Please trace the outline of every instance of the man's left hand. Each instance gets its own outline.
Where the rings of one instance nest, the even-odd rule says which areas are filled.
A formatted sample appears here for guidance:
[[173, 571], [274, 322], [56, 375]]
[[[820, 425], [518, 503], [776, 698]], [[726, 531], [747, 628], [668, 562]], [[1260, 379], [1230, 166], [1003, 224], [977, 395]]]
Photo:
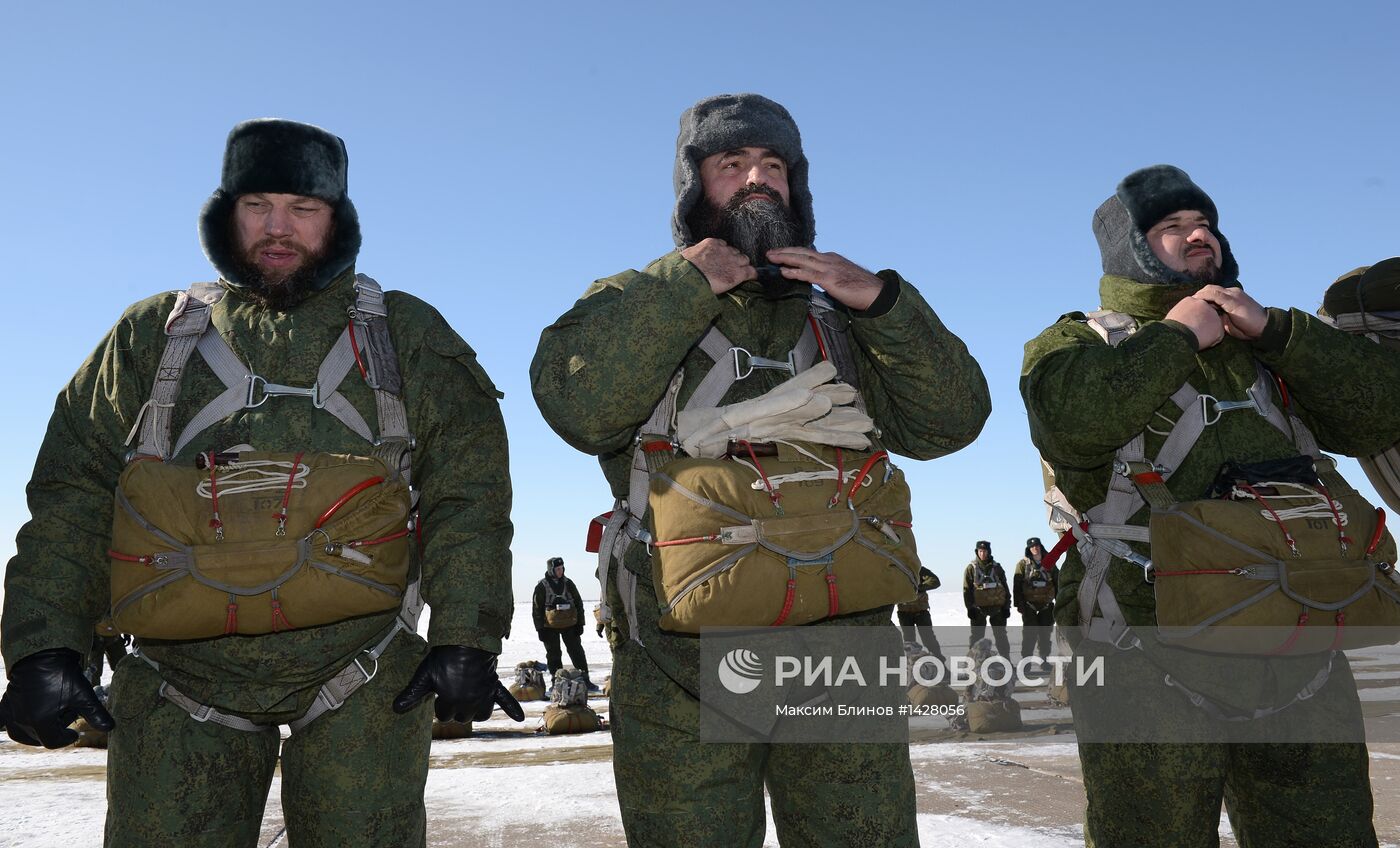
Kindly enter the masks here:
[[1225, 332], [1232, 337], [1243, 340], [1253, 340], [1259, 338], [1267, 323], [1267, 314], [1264, 308], [1241, 288], [1223, 288], [1217, 285], [1206, 285], [1192, 296], [1198, 299], [1205, 301], [1217, 307], [1222, 313]]
[[806, 247], [786, 247], [768, 251], [768, 260], [779, 266], [785, 278], [818, 285], [835, 300], [855, 311], [863, 311], [869, 308], [883, 290], [884, 283], [880, 278], [836, 253], [823, 253]]
[[524, 721], [524, 713], [518, 702], [500, 682], [496, 673], [496, 655], [480, 649], [456, 645], [434, 646], [421, 663], [410, 681], [393, 702], [394, 711], [401, 714], [411, 710], [430, 694], [436, 694], [434, 713], [440, 721], [483, 721], [489, 718], [495, 704], [499, 705], [506, 714], [517, 721]]

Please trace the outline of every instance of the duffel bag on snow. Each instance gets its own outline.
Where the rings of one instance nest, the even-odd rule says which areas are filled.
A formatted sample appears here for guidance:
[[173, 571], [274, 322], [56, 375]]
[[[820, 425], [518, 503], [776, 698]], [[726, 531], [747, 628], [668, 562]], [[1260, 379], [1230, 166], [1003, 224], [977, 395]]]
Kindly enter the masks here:
[[670, 631], [696, 633], [703, 626], [799, 625], [830, 617], [914, 600], [920, 566], [911, 529], [910, 492], [903, 475], [883, 451], [868, 452], [804, 443], [777, 442], [770, 446], [739, 445], [727, 458], [678, 458], [651, 475], [649, 505], [654, 539], [653, 578], [662, 611], [660, 626]]
[[546, 688], [541, 665], [534, 661], [524, 661], [516, 665], [514, 682], [508, 687], [511, 694], [519, 701], [527, 701], [544, 700], [546, 696]]
[[976, 733], [1007, 732], [1019, 730], [1022, 726], [1019, 704], [1014, 700], [996, 700], [994, 701], [974, 701], [966, 704], [966, 719], [969, 732]]
[[111, 550], [111, 618], [117, 630], [140, 637], [163, 639], [196, 639], [232, 634], [259, 634], [326, 624], [398, 608], [410, 575], [410, 497], [408, 485], [379, 458], [331, 454], [246, 453], [201, 453], [199, 463], [177, 464], [151, 460], [131, 462], [121, 474], [116, 491]]

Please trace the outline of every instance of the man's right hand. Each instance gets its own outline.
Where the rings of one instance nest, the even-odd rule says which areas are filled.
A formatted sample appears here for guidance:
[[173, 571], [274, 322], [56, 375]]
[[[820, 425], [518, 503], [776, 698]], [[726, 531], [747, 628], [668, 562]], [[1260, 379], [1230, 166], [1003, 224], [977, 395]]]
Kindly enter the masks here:
[[10, 671], [9, 685], [0, 701], [0, 712], [4, 717], [7, 733], [17, 743], [54, 749], [65, 747], [77, 740], [79, 734], [68, 726], [81, 715], [95, 729], [109, 731], [115, 727], [114, 719], [102, 705], [92, 686], [83, 674], [80, 655], [71, 649], [53, 648], [32, 654], [18, 661]]
[[722, 240], [715, 238], [707, 238], [681, 251], [680, 255], [698, 268], [708, 281], [714, 294], [719, 295], [725, 293], [746, 281], [757, 279], [757, 274], [748, 257]]
[[1198, 351], [1206, 350], [1218, 344], [1223, 339], [1225, 332], [1224, 320], [1219, 310], [1207, 301], [1193, 297], [1186, 297], [1181, 300], [1166, 314], [1165, 318], [1179, 322], [1191, 330], [1195, 337]]

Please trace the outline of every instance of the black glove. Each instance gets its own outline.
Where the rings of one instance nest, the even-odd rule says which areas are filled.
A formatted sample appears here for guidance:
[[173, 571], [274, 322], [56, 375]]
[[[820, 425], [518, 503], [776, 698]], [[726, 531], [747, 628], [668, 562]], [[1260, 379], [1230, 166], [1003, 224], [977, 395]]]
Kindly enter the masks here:
[[83, 674], [81, 655], [70, 649], [53, 647], [22, 658], [10, 671], [9, 685], [0, 701], [0, 717], [11, 739], [22, 744], [56, 749], [72, 744], [80, 735], [67, 727], [81, 715], [97, 730], [110, 731], [115, 727], [114, 719], [100, 702], [92, 686]]
[[411, 710], [430, 694], [436, 694], [434, 713], [440, 721], [484, 721], [490, 717], [494, 704], [498, 704], [507, 715], [516, 721], [524, 721], [524, 713], [518, 702], [500, 682], [496, 674], [496, 655], [480, 649], [454, 645], [434, 646], [418, 667], [409, 683], [393, 701], [393, 711], [402, 714]]

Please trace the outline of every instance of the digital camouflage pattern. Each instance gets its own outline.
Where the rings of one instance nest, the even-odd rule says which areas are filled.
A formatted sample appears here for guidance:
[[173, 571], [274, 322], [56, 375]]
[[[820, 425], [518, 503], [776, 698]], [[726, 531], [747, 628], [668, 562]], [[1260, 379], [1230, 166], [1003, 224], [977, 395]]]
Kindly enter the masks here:
[[[117, 724], [110, 737], [106, 848], [256, 848], [267, 795], [279, 757], [278, 729], [255, 734], [197, 721], [159, 694], [160, 676], [146, 664], [131, 656], [122, 661], [113, 679], [113, 711]], [[340, 848], [351, 845], [379, 848], [411, 848], [426, 845], [423, 793], [427, 776], [432, 717], [430, 698], [402, 716], [387, 708], [427, 652], [421, 637], [399, 635], [380, 659], [376, 676], [337, 709], [281, 744], [282, 812], [288, 828], [287, 843], [302, 848]]]
[[[711, 325], [756, 356], [784, 359], [804, 330], [808, 312], [805, 286], [795, 286], [788, 296], [767, 300], [756, 283], [746, 283], [718, 298], [695, 266], [673, 251], [641, 271], [630, 271], [595, 282], [569, 311], [544, 331], [531, 370], [533, 392], [545, 419], [572, 447], [598, 456], [614, 497], [626, 497], [634, 433], [649, 417], [678, 367], [686, 368], [678, 402], [683, 405], [712, 363], [695, 345]], [[897, 301], [884, 316], [850, 316], [850, 335], [867, 409], [880, 428], [883, 448], [916, 459], [933, 459], [964, 447], [976, 437], [990, 412], [990, 397], [979, 366], [913, 287], [892, 271], [881, 271], [885, 285], [900, 285]], [[645, 730], [629, 734], [625, 706], [622, 727], [614, 726], [615, 756], [624, 821], [628, 827], [662, 828], [661, 819], [637, 820], [650, 805], [667, 804], [673, 824], [694, 822], [702, 831], [738, 827], [734, 817], [715, 817], [710, 803], [681, 792], [658, 799], [656, 780], [704, 780], [705, 770], [674, 768], [676, 760], [702, 758], [715, 748], [715, 769], [734, 755], [722, 746], [697, 744], [699, 638], [660, 631], [658, 605], [645, 546], [632, 545], [623, 564], [638, 579], [637, 621], [628, 623], [615, 580], [604, 588], [615, 619], [609, 633], [617, 664], [628, 663], [627, 673], [614, 672], [613, 703], [634, 706], [632, 722], [644, 720], [636, 701], [665, 692], [679, 712], [665, 720], [675, 732], [651, 738]], [[785, 372], [762, 370], [735, 384], [721, 402], [727, 404], [759, 396], [787, 378]], [[815, 625], [892, 626], [890, 606]], [[633, 844], [696, 844], [691, 833], [678, 830]], [[839, 830], [807, 844], [871, 844], [865, 840], [842, 843]], [[622, 641], [633, 625], [643, 646]], [[902, 801], [913, 811], [912, 787]]]
[[[1, 636], [6, 665], [45, 648], [67, 647], [86, 654], [95, 625], [109, 607], [109, 544], [115, 483], [128, 449], [124, 443], [148, 397], [165, 341], [162, 327], [176, 296], [167, 292], [132, 305], [60, 394], [27, 491], [32, 519], [18, 532], [17, 553], [7, 567]], [[495, 390], [472, 351], [432, 307], [405, 293], [387, 292], [389, 324], [405, 381], [405, 405], [417, 447], [413, 457], [414, 484], [422, 491], [423, 594], [433, 611], [428, 637], [432, 644], [460, 644], [498, 653], [512, 613], [510, 583], [511, 496], [505, 433]], [[239, 636], [187, 642], [145, 641], [140, 647], [161, 666], [168, 681], [195, 700], [262, 722], [287, 722], [305, 711], [319, 686], [388, 629], [394, 611], [324, 626], [254, 637]], [[350, 268], [329, 287], [286, 312], [270, 312], [232, 289], [213, 310], [213, 322], [242, 360], [275, 383], [313, 385], [321, 361], [345, 326], [353, 297]], [[172, 461], [191, 463], [196, 452], [247, 443], [261, 450], [312, 450], [362, 454], [369, 446], [332, 416], [301, 398], [287, 397], [236, 414], [207, 430]], [[174, 433], [224, 387], [196, 356], [186, 371], [172, 426]], [[340, 390], [373, 426], [377, 416], [371, 390], [352, 372]]]
[[[1053, 467], [1058, 485], [1078, 510], [1104, 501], [1117, 448], [1147, 430], [1147, 456], [1155, 456], [1165, 438], [1146, 429], [1169, 432], [1179, 412], [1169, 398], [1187, 380], [1199, 391], [1222, 400], [1242, 400], [1257, 377], [1256, 358], [1285, 382], [1293, 408], [1327, 451], [1351, 455], [1372, 452], [1393, 443], [1400, 434], [1400, 413], [1393, 403], [1393, 387], [1400, 384], [1400, 361], [1366, 340], [1353, 338], [1298, 310], [1269, 309], [1266, 331], [1251, 344], [1228, 336], [1217, 346], [1197, 353], [1193, 334], [1178, 322], [1162, 320], [1171, 307], [1198, 287], [1151, 285], [1106, 275], [1099, 286], [1102, 308], [1133, 315], [1141, 328], [1115, 348], [1106, 344], [1080, 313], [1069, 313], [1026, 345], [1021, 382], [1033, 443]], [[1332, 755], [1295, 746], [1220, 746], [1212, 750], [1081, 744], [1090, 811], [1086, 828], [1091, 845], [1140, 844], [1144, 833], [1158, 833], [1161, 845], [1209, 844], [1198, 834], [1217, 828], [1219, 805], [1204, 820], [1210, 797], [1231, 796], [1267, 776], [1255, 769], [1297, 773], [1296, 760]], [[1298, 455], [1294, 445], [1262, 417], [1247, 410], [1226, 413], [1204, 435], [1167, 483], [1180, 500], [1201, 499], [1224, 461], [1254, 462]], [[1210, 657], [1214, 680], [1229, 680], [1229, 688], [1192, 687], [1221, 704], [1243, 707], [1286, 704], [1327, 662], [1326, 654], [1284, 658]], [[1338, 752], [1341, 761], [1363, 760], [1361, 770], [1302, 770], [1307, 785], [1292, 792], [1293, 823], [1305, 811], [1309, 822], [1325, 823], [1332, 812], [1369, 832], [1369, 787], [1364, 767], [1364, 746]], [[1142, 776], [1155, 773], [1189, 775], [1215, 792], [1167, 810], [1163, 829], [1143, 829], [1139, 816]], [[1151, 645], [1128, 660], [1149, 667], [1143, 702], [1191, 715], [1191, 705], [1159, 683], [1163, 668], [1190, 686], [1194, 660], [1188, 652]], [[1111, 564], [1107, 580], [1131, 626], [1155, 625], [1153, 590], [1137, 567]], [[1061, 572], [1056, 618], [1072, 642], [1078, 642], [1077, 591], [1085, 569], [1076, 549], [1069, 549]], [[1338, 654], [1332, 672], [1342, 715], [1360, 718], [1345, 658]], [[1237, 833], [1242, 845], [1298, 844], [1351, 845], [1367, 842], [1292, 837], [1288, 843], [1274, 842], [1245, 822]], [[1336, 794], [1367, 797], [1367, 806], [1327, 807]], [[1149, 511], [1144, 507], [1129, 523], [1146, 525]], [[1072, 707], [1083, 702], [1078, 691], [1071, 698]], [[1146, 556], [1148, 546], [1133, 543]]]
[[[765, 835], [764, 787], [768, 788], [778, 839], [785, 846], [918, 846], [914, 779], [907, 744], [871, 743], [782, 744], [700, 743], [694, 738], [700, 711], [699, 700], [659, 673], [643, 647], [624, 640], [615, 647], [611, 715], [614, 750], [613, 770], [628, 846], [685, 846], [689, 848], [759, 848]], [[668, 792], [657, 792], [658, 780], [664, 776]]]

